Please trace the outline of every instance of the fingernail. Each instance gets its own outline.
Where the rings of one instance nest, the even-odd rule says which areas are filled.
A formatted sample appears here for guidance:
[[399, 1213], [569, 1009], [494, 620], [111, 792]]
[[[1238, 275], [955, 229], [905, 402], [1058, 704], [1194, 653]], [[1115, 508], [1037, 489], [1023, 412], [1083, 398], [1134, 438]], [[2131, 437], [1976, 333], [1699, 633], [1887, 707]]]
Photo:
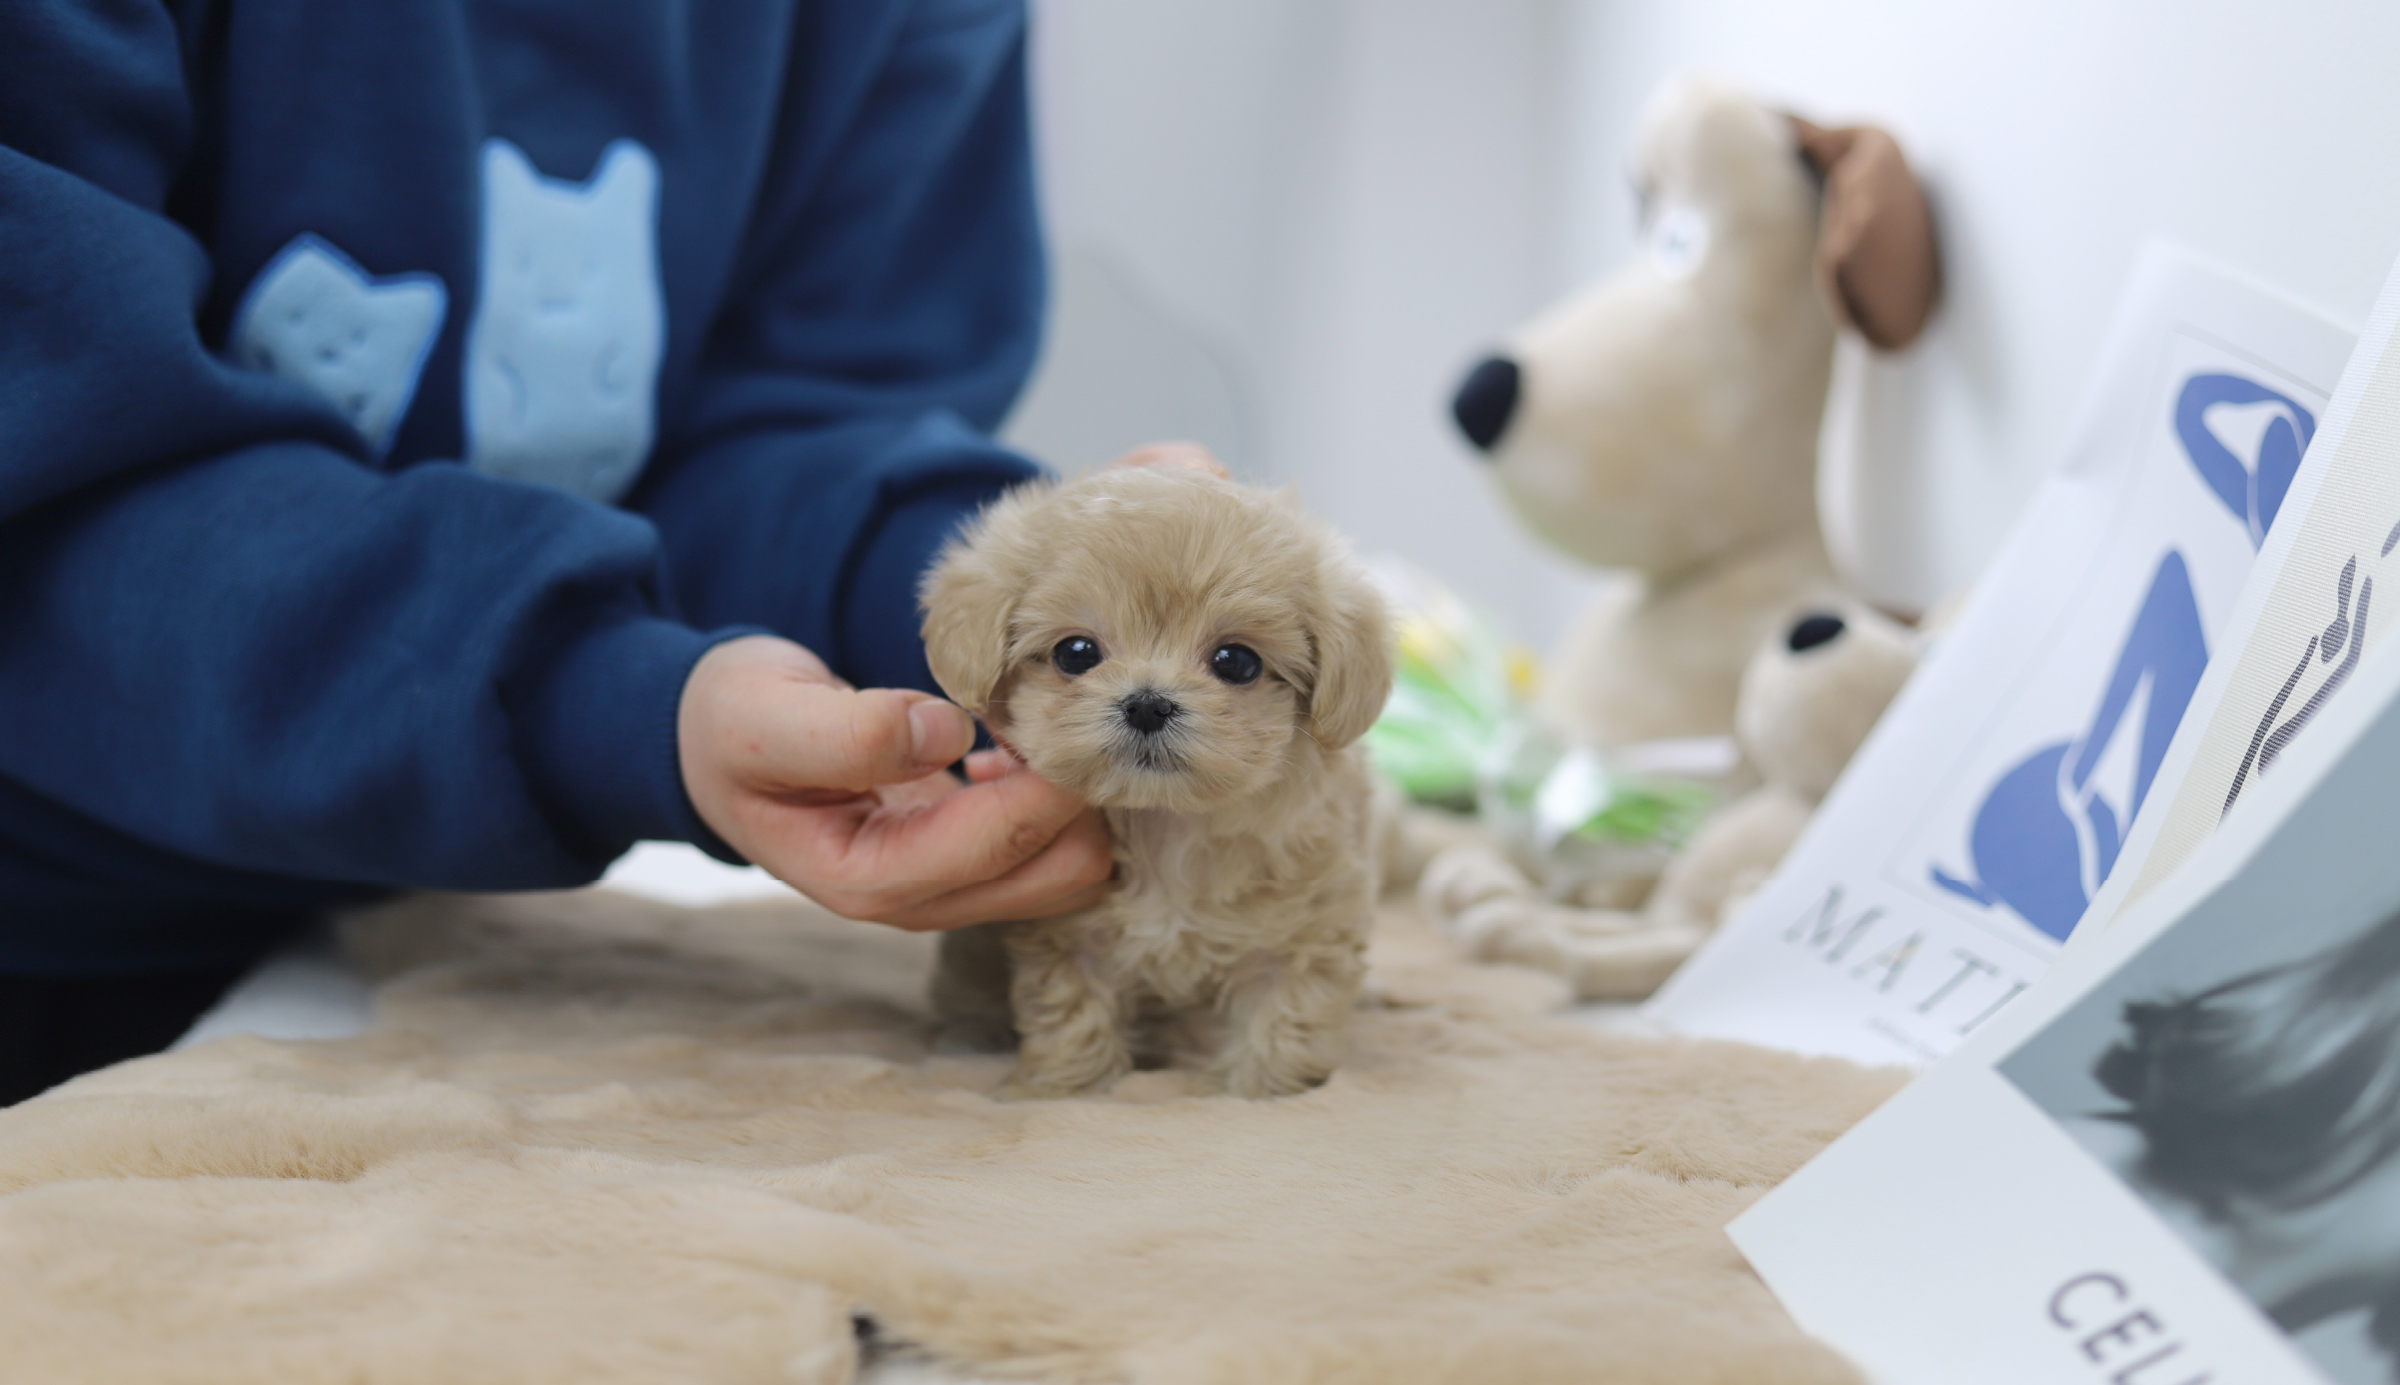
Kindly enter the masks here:
[[973, 735], [964, 712], [952, 704], [928, 698], [913, 705], [909, 714], [912, 730], [912, 754], [916, 763], [929, 769], [938, 769], [953, 763], [964, 754]]

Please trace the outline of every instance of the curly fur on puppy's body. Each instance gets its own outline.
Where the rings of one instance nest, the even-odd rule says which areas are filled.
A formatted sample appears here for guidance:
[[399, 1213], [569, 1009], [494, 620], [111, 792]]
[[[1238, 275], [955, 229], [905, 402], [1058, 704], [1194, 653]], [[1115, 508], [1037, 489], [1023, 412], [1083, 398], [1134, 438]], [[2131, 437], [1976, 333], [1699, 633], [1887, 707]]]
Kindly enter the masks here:
[[1212, 1070], [1234, 1094], [1265, 1097], [1319, 1084], [1335, 1066], [1360, 979], [1374, 888], [1369, 835], [1370, 779], [1354, 746], [1389, 694], [1391, 667], [1383, 605], [1336, 538], [1281, 498], [1192, 471], [1127, 468], [1011, 492], [943, 555], [923, 587], [928, 657], [941, 685], [1040, 772], [1103, 808], [1112, 831], [1119, 883], [1100, 907], [1048, 920], [986, 925], [945, 935], [933, 996], [950, 1034], [998, 1041], [1012, 1024], [1021, 1041], [1011, 1095], [1063, 1095], [1102, 1087], [1132, 1067], [1137, 1025], [1156, 1018], [1214, 1016], [1223, 1028]]

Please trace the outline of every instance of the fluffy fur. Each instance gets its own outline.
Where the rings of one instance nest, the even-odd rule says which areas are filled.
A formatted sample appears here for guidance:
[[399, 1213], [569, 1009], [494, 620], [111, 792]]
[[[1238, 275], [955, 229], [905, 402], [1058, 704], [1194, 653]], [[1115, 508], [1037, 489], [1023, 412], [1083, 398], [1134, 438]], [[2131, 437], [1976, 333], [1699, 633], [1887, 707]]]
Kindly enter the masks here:
[[[354, 1040], [296, 1044], [235, 1037], [100, 1073], [0, 1114], [0, 1379], [85, 1385], [653, 1385], [674, 1380], [839, 1385], [854, 1379], [851, 1311], [977, 1378], [1073, 1385], [1581, 1385], [1857, 1385], [1858, 1375], [1792, 1324], [1724, 1236], [1723, 1223], [1898, 1085], [1898, 1076], [1735, 1045], [1606, 1037], [1532, 1011], [1558, 997], [1550, 977], [1460, 963], [1400, 910], [1374, 940], [1377, 988], [1390, 1002], [1354, 1017], [1354, 1056], [1322, 1089], [1267, 1104], [1208, 1097], [1197, 1073], [1137, 1072], [1108, 1096], [1074, 1103], [995, 1103], [1003, 1059], [929, 1055], [921, 996], [932, 940], [839, 920], [791, 899], [698, 911], [600, 892], [404, 901], [357, 921], [369, 952], [403, 968], [378, 994], [376, 1028]], [[864, 1380], [928, 1379], [869, 1367]]]
[[[1103, 906], [1055, 919], [986, 926], [947, 938], [933, 996], [961, 1040], [1002, 1038], [1002, 994], [1020, 1044], [1014, 1094], [1063, 1095], [1104, 1088], [1133, 1067], [1136, 1041], [1155, 1023], [1198, 1016], [1219, 1019], [1212, 1072], [1235, 1094], [1257, 1097], [1300, 1092], [1333, 1071], [1360, 981], [1375, 880], [1369, 837], [1370, 779], [1354, 744], [1381, 710], [1392, 676], [1383, 603], [1333, 535], [1284, 499], [1190, 470], [1127, 468], [1012, 492], [942, 556], [924, 586], [926, 650], [937, 680], [1040, 773], [1105, 809], [1114, 841], [1118, 882]], [[1229, 644], [1255, 651], [1264, 671], [1240, 686], [1212, 673], [1212, 654]], [[1099, 661], [1086, 672], [1062, 672], [1053, 651], [1074, 638], [1097, 642]], [[1165, 724], [1145, 733], [1132, 712], [1145, 698], [1174, 708]]]

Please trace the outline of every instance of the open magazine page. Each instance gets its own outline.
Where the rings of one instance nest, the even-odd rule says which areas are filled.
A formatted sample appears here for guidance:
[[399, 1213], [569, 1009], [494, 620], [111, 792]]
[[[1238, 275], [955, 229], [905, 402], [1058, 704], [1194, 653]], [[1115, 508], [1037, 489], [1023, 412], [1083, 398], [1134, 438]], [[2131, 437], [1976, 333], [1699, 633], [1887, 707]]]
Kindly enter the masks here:
[[1962, 613], [1869, 739], [1781, 867], [1650, 1004], [1649, 1016], [1671, 1029], [1877, 1062], [1925, 1063], [1949, 1051], [2041, 977], [2109, 874], [2279, 509], [2293, 487], [2353, 338], [2334, 323], [2270, 291], [2155, 245], [2138, 264], [2064, 467], [2043, 487]]
[[2392, 349], [2400, 324], [2400, 266], [2395, 266], [2341, 379], [2308, 459], [2281, 508], [2283, 516], [2261, 550], [2258, 579], [2246, 589], [2221, 642], [2232, 656], [2215, 661], [2197, 691], [2116, 867], [2091, 909], [2083, 929], [2096, 931], [2192, 856], [2237, 799], [2273, 775], [2285, 750], [2323, 710], [2400, 616], [2400, 414], [2400, 353]]
[[2134, 1385], [2260, 1380], [2400, 1383], [2400, 900], [2400, 855], [2391, 842], [2400, 813], [2400, 646], [2385, 644], [2364, 656], [2345, 691], [2227, 815], [2207, 848], [2227, 869], [2180, 872], [2132, 903], [2114, 926], [2069, 951], [2045, 984], [1734, 1222], [1733, 1238], [1803, 1325], [1857, 1359], [1881, 1385], [2084, 1380]]

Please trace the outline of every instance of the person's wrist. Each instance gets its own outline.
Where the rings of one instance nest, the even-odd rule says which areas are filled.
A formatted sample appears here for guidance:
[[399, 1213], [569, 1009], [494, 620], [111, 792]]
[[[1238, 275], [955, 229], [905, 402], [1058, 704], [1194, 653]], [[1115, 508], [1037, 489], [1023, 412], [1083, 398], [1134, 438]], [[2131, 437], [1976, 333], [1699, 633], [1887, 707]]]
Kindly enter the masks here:
[[575, 850], [598, 861], [614, 857], [639, 839], [690, 840], [724, 853], [684, 789], [676, 728], [681, 695], [696, 662], [741, 631], [703, 632], [630, 606], [598, 615], [554, 643], [545, 656], [503, 687], [525, 775], [537, 798]]

